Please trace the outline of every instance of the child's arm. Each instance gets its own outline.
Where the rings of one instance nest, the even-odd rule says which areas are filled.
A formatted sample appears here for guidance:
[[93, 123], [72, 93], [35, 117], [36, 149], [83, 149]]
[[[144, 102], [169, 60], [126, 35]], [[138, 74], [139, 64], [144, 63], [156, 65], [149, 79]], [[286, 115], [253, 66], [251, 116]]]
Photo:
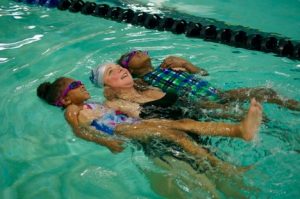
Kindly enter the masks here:
[[161, 65], [162, 68], [184, 68], [187, 72], [192, 73], [198, 73], [203, 76], [209, 75], [208, 74], [208, 72], [204, 69], [200, 68], [196, 66], [184, 59], [179, 57], [170, 56], [165, 59]]
[[88, 141], [91, 141], [99, 144], [105, 146], [110, 149], [110, 151], [114, 153], [117, 152], [121, 152], [123, 149], [122, 145], [122, 141], [117, 140], [113, 140], [103, 136], [99, 136], [100, 131], [96, 133], [91, 131], [93, 130], [89, 128], [81, 127], [79, 124], [78, 118], [80, 110], [77, 106], [71, 104], [65, 112], [65, 118], [72, 128], [75, 135]]
[[[122, 145], [124, 143], [120, 140], [115, 140], [110, 138], [106, 136], [101, 136], [99, 131], [91, 129], [91, 128], [85, 126], [81, 126], [79, 131], [74, 131], [76, 135], [77, 136], [86, 140], [94, 142], [106, 147], [113, 153], [123, 152], [124, 148]], [[94, 132], [95, 131], [97, 132]]]

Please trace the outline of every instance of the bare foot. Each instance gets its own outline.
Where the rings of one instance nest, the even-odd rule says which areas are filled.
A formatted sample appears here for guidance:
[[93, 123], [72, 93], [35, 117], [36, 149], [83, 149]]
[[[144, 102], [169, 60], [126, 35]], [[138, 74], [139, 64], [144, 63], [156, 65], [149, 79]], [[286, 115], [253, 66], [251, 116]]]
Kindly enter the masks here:
[[253, 139], [255, 136], [260, 126], [262, 119], [262, 107], [254, 98], [252, 99], [251, 100], [251, 104], [247, 114], [244, 120], [241, 122], [240, 127], [241, 134], [241, 138], [248, 141]]

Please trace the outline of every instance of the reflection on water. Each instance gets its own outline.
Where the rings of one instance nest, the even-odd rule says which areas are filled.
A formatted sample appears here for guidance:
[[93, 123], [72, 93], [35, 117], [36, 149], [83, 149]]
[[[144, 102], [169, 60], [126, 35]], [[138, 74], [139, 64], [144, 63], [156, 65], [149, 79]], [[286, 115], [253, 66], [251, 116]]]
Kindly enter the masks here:
[[33, 37], [24, 39], [24, 40], [19, 41], [12, 43], [0, 43], [0, 51], [3, 50], [13, 49], [16, 48], [20, 48], [25, 45], [38, 41], [44, 36], [42, 35], [34, 35]]

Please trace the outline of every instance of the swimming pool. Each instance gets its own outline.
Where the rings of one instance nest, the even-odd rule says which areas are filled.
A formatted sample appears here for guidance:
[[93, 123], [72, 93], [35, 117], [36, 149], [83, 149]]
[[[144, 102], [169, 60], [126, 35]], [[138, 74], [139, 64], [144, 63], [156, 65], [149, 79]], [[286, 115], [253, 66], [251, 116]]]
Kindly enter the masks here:
[[[170, 176], [178, 184], [185, 198], [196, 198], [206, 196], [206, 190], [193, 181], [193, 177], [180, 171], [167, 173], [153, 165], [152, 161], [139, 150], [131, 147], [121, 154], [113, 155], [104, 147], [76, 138], [64, 120], [61, 110], [47, 105], [36, 98], [35, 89], [41, 82], [54, 79], [59, 76], [70, 76], [83, 81], [95, 100], [104, 100], [99, 90], [91, 85], [87, 77], [91, 68], [105, 60], [115, 60], [124, 52], [134, 48], [150, 51], [151, 56], [155, 58], [154, 65], [158, 65], [163, 58], [169, 55], [181, 56], [208, 70], [211, 75], [206, 78], [219, 88], [229, 89], [240, 87], [270, 86], [283, 96], [300, 100], [300, 62], [278, 57], [260, 52], [256, 52], [188, 38], [182, 35], [174, 35], [169, 32], [159, 32], [99, 18], [28, 5], [7, 0], [2, 0], [0, 10], [1, 39], [0, 50], [0, 65], [1, 99], [0, 116], [2, 120], [0, 151], [0, 194], [2, 198], [164, 198], [151, 183], [157, 181], [156, 175]], [[299, 150], [300, 126], [299, 112], [290, 111], [273, 105], [265, 104], [264, 111], [271, 121], [263, 125], [257, 140], [249, 143], [221, 138], [210, 139], [214, 150], [227, 161], [237, 165], [256, 165], [244, 176], [246, 183], [260, 187], [258, 193], [248, 192], [243, 194], [248, 197], [269, 198], [299, 198], [300, 166]], [[194, 3], [197, 1], [182, 1], [176, 4], [175, 1], [157, 1], [167, 9], [172, 8], [188, 14], [197, 15], [189, 9], [188, 5], [203, 7], [210, 10], [198, 15], [260, 29], [267, 32], [277, 32], [299, 41], [299, 11], [299, 1], [291, 1], [287, 4], [278, 0], [271, 9], [266, 10], [271, 13], [263, 17], [268, 22], [252, 20], [237, 8], [242, 7], [250, 8], [248, 4], [236, 6], [232, 1], [215, 1], [211, 3]], [[227, 15], [219, 10], [225, 5], [232, 15]], [[252, 11], [252, 16], [261, 12]], [[165, 184], [155, 183], [162, 188]], [[264, 1], [267, 6], [272, 1]], [[176, 5], [186, 5], [178, 9]], [[275, 21], [280, 15], [282, 20]], [[183, 178], [189, 178], [188, 183]], [[111, 4], [118, 3], [112, 0]], [[254, 1], [259, 5], [259, 1]]]

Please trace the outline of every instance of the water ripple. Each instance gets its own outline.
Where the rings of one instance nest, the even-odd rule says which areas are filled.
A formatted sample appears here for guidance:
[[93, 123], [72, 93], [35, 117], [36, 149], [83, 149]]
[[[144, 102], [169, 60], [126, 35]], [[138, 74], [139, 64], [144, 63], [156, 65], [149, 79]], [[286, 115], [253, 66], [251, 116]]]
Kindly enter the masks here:
[[12, 49], [19, 48], [24, 46], [25, 45], [41, 40], [41, 39], [43, 36], [42, 34], [38, 34], [36, 35], [32, 36], [34, 37], [29, 38], [19, 41], [12, 43], [0, 43], [0, 52], [1, 50]]
[[29, 9], [26, 5], [20, 4], [18, 5], [11, 6], [7, 8], [8, 7], [1, 7], [0, 10], [0, 16], [18, 16], [26, 14], [24, 13], [30, 10]]
[[10, 60], [7, 58], [1, 58], [0, 56], [0, 64], [8, 62]]
[[290, 77], [290, 75], [282, 72], [275, 71], [274, 73], [281, 76]]

